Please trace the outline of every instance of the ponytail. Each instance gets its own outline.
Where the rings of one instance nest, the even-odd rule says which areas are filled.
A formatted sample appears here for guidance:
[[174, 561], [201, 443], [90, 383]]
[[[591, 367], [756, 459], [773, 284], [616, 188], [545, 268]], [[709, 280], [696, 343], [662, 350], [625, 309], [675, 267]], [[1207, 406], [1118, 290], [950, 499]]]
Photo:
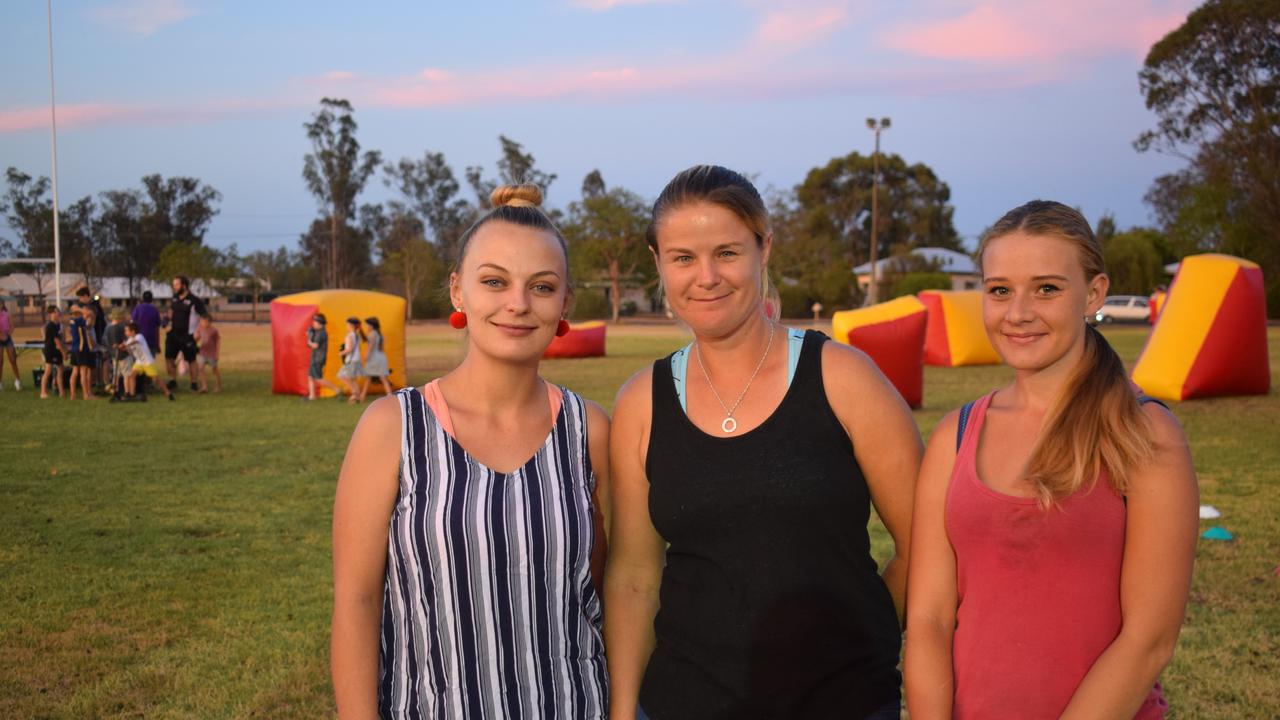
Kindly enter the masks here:
[[1152, 429], [1138, 402], [1122, 361], [1101, 333], [1087, 324], [1084, 355], [1076, 373], [1068, 383], [1048, 419], [1028, 462], [1028, 476], [1042, 505], [1047, 507], [1081, 490], [1090, 489], [1105, 467], [1111, 487], [1122, 495], [1128, 490], [1130, 471], [1150, 458], [1153, 452]]

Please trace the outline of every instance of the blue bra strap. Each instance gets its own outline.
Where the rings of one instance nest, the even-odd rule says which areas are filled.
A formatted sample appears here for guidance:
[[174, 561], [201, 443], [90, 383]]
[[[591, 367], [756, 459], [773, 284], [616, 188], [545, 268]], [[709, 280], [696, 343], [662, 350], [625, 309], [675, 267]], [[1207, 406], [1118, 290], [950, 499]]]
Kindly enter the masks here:
[[961, 408], [957, 427], [956, 440], [956, 450], [959, 451], [970, 415], [976, 401], [970, 401]]
[[[693, 346], [692, 343], [674, 353], [671, 359], [671, 370], [676, 392], [682, 409], [687, 413], [687, 385], [686, 381], [689, 361]], [[787, 328], [788, 342], [787, 348], [788, 356], [787, 387], [789, 388], [794, 378], [800, 357], [805, 331], [792, 328]]]

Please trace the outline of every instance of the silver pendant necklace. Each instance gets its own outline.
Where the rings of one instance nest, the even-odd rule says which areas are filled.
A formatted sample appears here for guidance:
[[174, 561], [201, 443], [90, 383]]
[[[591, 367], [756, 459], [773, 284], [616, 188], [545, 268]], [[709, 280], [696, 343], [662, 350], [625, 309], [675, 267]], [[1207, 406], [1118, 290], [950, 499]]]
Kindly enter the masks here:
[[726, 406], [711, 380], [707, 372], [701, 356], [699, 343], [695, 343], [695, 355], [702, 373], [713, 393], [726, 415], [721, 425], [722, 431], [726, 434], [732, 434], [736, 431], [738, 424], [733, 415], [745, 396], [762, 367], [771, 347], [776, 329], [776, 325], [770, 321], [770, 332], [766, 348], [750, 378], [732, 406]]

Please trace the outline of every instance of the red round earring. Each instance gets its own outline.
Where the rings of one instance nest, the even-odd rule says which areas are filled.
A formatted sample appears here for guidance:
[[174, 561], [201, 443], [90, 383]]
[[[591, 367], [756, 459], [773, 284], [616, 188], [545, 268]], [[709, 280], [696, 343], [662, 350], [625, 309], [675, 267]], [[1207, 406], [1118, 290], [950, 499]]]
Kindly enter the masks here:
[[557, 337], [564, 337], [570, 330], [570, 323], [565, 319], [561, 319], [557, 325], [556, 334]]
[[464, 329], [467, 325], [467, 315], [459, 310], [453, 311], [449, 317], [449, 324], [456, 329]]

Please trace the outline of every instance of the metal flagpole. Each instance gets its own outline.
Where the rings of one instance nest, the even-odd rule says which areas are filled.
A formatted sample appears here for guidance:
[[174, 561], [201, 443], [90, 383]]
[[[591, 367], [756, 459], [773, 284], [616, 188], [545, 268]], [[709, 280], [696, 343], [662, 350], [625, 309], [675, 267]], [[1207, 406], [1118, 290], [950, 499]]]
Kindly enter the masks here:
[[62, 287], [61, 283], [59, 207], [58, 196], [56, 110], [54, 75], [54, 62], [51, 5], [51, 0], [47, 0], [48, 35], [49, 47], [49, 73], [50, 97], [52, 153], [52, 190], [54, 257], [55, 273], [55, 291], [56, 305], [61, 309], [62, 298], [61, 293]]

